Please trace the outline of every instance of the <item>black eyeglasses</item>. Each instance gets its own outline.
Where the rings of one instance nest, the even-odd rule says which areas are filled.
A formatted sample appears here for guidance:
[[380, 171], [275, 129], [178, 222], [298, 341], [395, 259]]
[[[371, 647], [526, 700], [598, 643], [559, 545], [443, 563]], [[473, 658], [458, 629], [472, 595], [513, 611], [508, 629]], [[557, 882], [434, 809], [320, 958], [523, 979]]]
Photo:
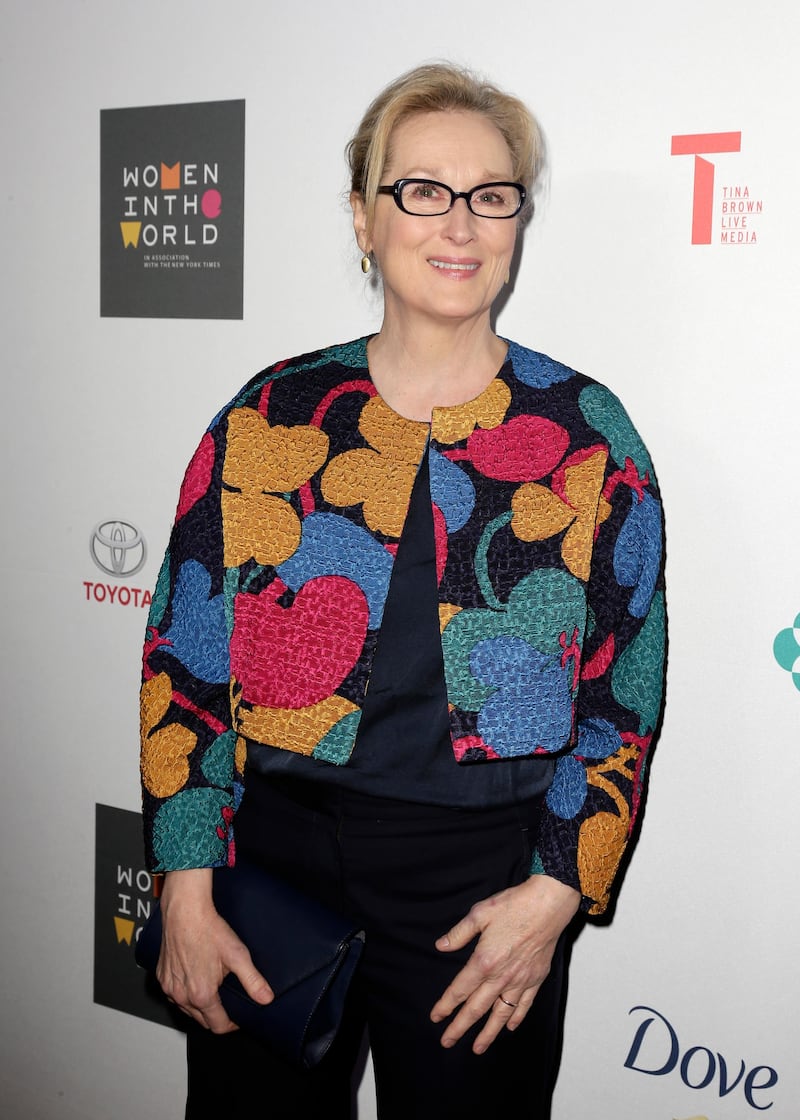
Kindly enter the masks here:
[[459, 198], [463, 198], [471, 213], [480, 217], [496, 219], [507, 219], [515, 217], [523, 207], [526, 197], [526, 191], [523, 185], [517, 182], [493, 182], [481, 184], [465, 192], [457, 192], [447, 185], [437, 181], [414, 178], [404, 178], [396, 181], [391, 185], [379, 185], [377, 193], [391, 195], [400, 210], [414, 216], [440, 216], [450, 211]]

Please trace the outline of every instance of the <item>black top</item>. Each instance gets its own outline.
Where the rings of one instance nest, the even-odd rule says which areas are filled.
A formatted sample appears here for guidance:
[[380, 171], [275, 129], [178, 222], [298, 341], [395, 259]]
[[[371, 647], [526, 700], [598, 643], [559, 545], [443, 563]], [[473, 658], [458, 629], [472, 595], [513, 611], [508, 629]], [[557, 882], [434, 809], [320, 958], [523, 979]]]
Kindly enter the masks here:
[[439, 627], [433, 518], [430, 497], [428, 454], [426, 450], [416, 478], [391, 577], [377, 648], [353, 753], [346, 766], [338, 766], [287, 751], [261, 747], [247, 762], [261, 772], [328, 783], [363, 793], [419, 803], [471, 808], [508, 805], [533, 798], [549, 787], [555, 765], [551, 759], [519, 758], [484, 763], [458, 763], [452, 751]]

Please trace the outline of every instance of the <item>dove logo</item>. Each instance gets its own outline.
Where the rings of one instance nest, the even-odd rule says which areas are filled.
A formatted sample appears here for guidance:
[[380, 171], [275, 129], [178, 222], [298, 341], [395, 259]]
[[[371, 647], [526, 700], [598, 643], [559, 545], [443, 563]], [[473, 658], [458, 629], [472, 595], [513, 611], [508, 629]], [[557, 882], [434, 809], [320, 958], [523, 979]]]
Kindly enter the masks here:
[[778, 1072], [772, 1067], [764, 1064], [749, 1066], [744, 1059], [729, 1062], [721, 1052], [703, 1045], [682, 1046], [677, 1031], [664, 1015], [650, 1007], [639, 1005], [630, 1009], [629, 1014], [644, 1014], [635, 1032], [624, 1066], [627, 1069], [653, 1076], [664, 1076], [676, 1074], [687, 1089], [715, 1091], [720, 1098], [742, 1096], [747, 1106], [758, 1111], [767, 1111], [775, 1101], [764, 1096], [779, 1082]]

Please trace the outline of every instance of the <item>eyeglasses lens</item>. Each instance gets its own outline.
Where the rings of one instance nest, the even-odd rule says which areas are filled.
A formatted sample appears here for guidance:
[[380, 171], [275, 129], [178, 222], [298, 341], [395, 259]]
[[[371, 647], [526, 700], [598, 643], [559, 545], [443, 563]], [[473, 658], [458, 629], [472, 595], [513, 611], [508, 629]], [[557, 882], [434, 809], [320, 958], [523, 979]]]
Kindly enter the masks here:
[[[401, 191], [402, 207], [411, 214], [423, 216], [433, 216], [446, 213], [452, 206], [452, 198], [449, 190], [439, 183], [426, 181], [411, 181], [404, 184]], [[518, 188], [510, 184], [499, 183], [484, 185], [472, 192], [470, 196], [470, 209], [478, 216], [494, 218], [510, 217], [520, 209], [520, 193]]]

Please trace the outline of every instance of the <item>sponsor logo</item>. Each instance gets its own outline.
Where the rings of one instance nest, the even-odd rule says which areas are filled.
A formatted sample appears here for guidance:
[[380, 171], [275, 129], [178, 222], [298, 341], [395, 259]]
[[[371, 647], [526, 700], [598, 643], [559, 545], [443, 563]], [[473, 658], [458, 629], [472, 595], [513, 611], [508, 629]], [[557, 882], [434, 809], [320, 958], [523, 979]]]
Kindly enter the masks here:
[[165, 999], [154, 979], [136, 965], [134, 954], [136, 939], [151, 910], [160, 881], [143, 867], [142, 817], [139, 813], [96, 804], [94, 971], [93, 1002], [168, 1026], [182, 1026], [181, 1017]]
[[795, 687], [800, 691], [800, 614], [798, 614], [792, 627], [781, 630], [776, 637], [773, 644], [773, 653], [779, 666], [791, 674]]
[[152, 601], [151, 592], [147, 589], [83, 580], [83, 584], [86, 600], [125, 607], [131, 606], [149, 608]]
[[90, 553], [97, 567], [107, 575], [115, 577], [131, 576], [142, 568], [146, 559], [146, 542], [139, 529], [130, 523], [118, 520], [106, 520], [97, 524], [92, 532], [90, 540]]
[[653, 1076], [676, 1076], [688, 1088], [717, 1094], [720, 1099], [727, 1097], [740, 1098], [752, 1109], [762, 1111], [772, 1108], [772, 1091], [779, 1081], [778, 1071], [766, 1064], [748, 1065], [744, 1059], [729, 1062], [721, 1052], [705, 1045], [693, 1045], [683, 1048], [676, 1029], [661, 1012], [647, 1006], [639, 1005], [630, 1009], [629, 1014], [637, 1016], [640, 1020], [624, 1063], [626, 1069]]
[[[91, 532], [89, 550], [95, 564], [105, 575], [123, 578], [135, 575], [144, 565], [147, 555], [146, 541], [140, 530], [134, 524], [120, 520], [105, 520], [97, 524]], [[126, 607], [131, 606], [149, 608], [152, 601], [152, 594], [148, 589], [84, 579], [83, 584], [86, 601]]]
[[101, 111], [101, 316], [126, 316], [210, 318], [242, 318], [244, 146], [244, 100]]
[[[705, 157], [712, 155], [723, 155], [741, 152], [742, 132], [723, 132], [695, 134], [673, 135], [671, 150], [673, 156], [694, 156], [694, 176], [692, 214], [691, 243], [695, 245], [708, 245], [715, 241], [727, 245], [753, 245], [758, 243], [758, 218], [763, 212], [763, 201], [747, 183], [728, 181], [715, 189], [715, 163]], [[717, 223], [715, 227], [715, 199], [716, 203]]]

